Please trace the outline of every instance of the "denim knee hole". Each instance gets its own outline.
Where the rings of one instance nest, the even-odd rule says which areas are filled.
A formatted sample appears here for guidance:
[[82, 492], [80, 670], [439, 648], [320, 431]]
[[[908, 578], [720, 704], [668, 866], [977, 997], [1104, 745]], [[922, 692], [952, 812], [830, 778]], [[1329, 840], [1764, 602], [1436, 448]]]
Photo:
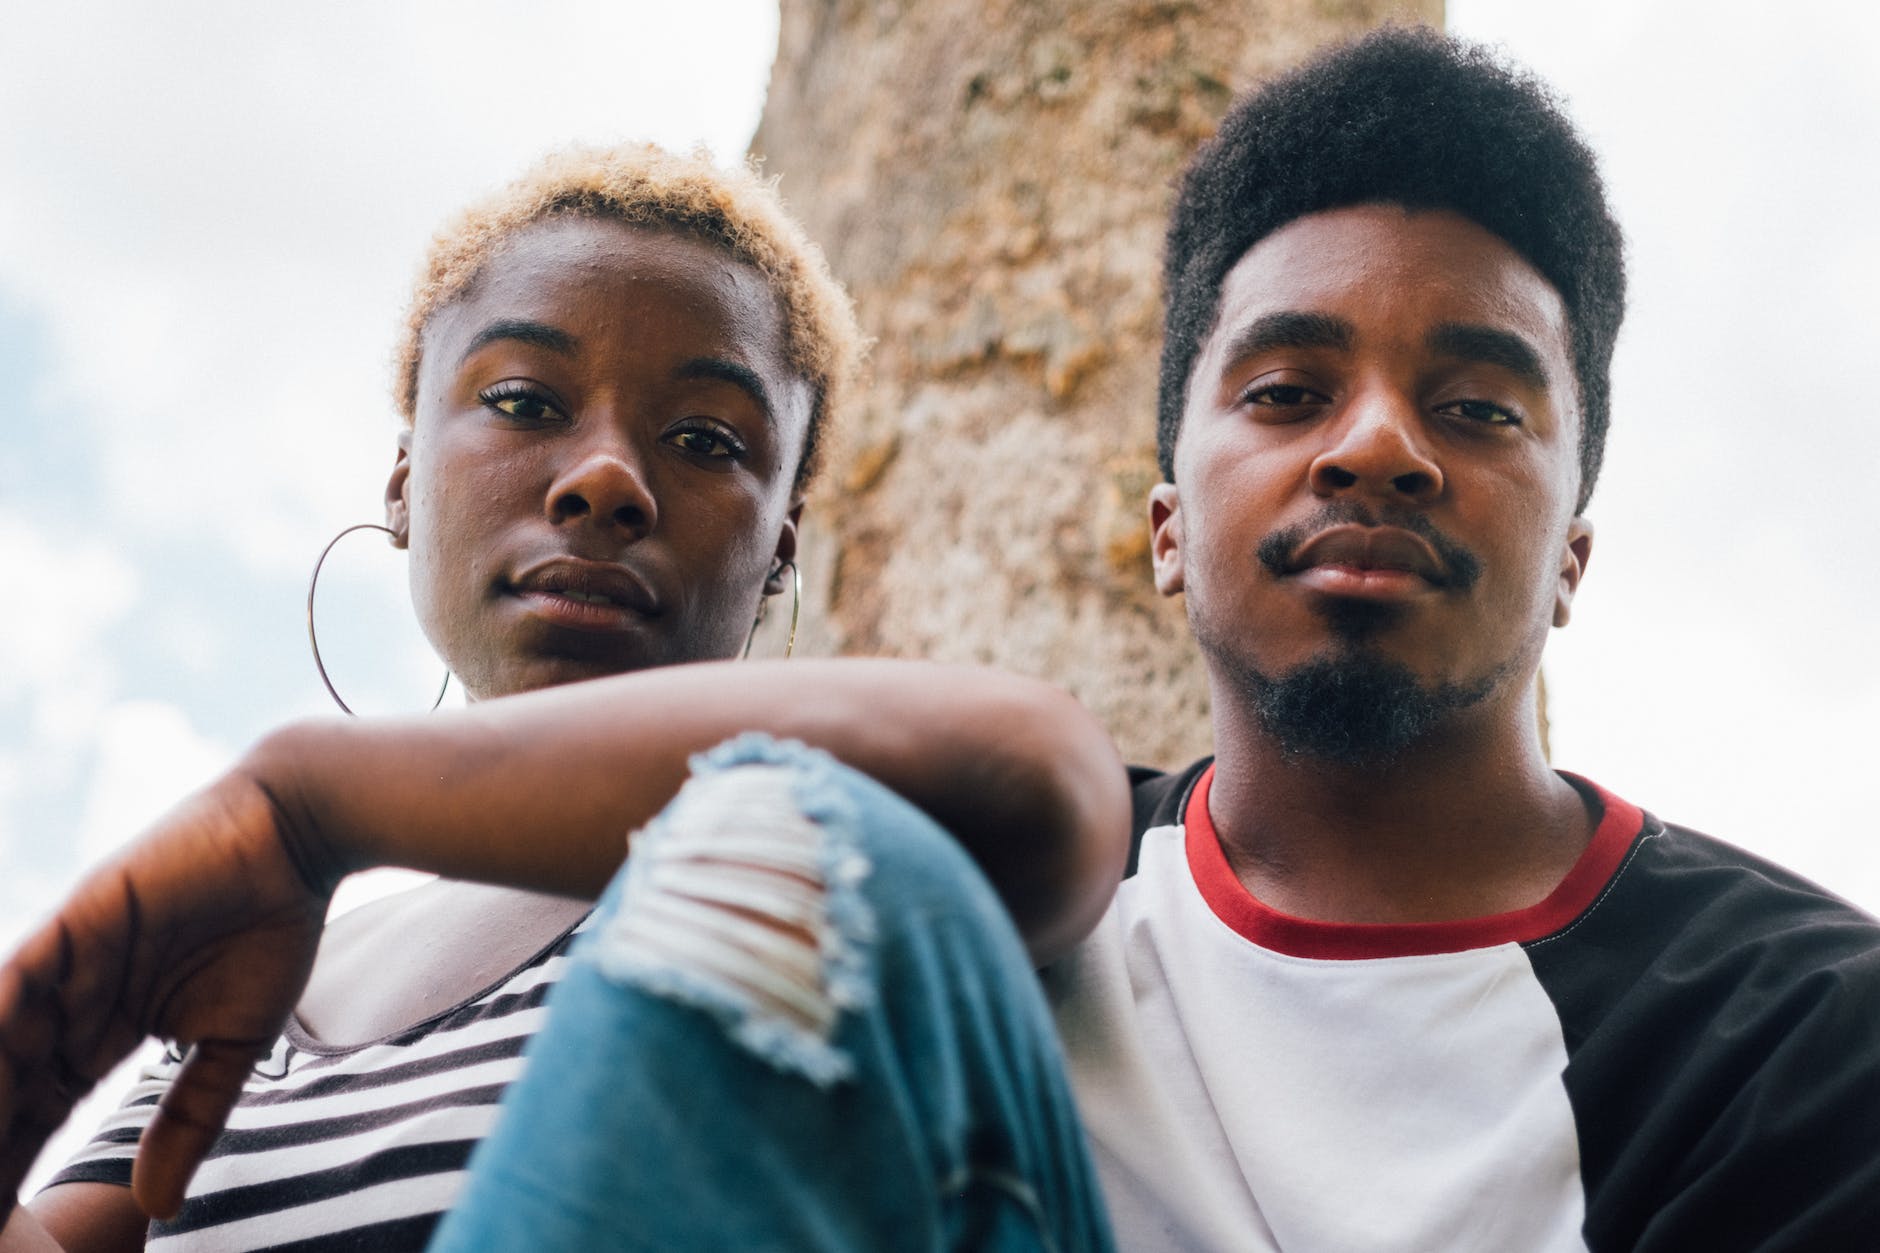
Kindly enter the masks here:
[[[842, 1013], [866, 1000], [867, 986], [859, 968], [870, 929], [867, 908], [856, 893], [869, 868], [845, 826], [833, 785], [814, 777], [814, 763], [794, 759], [801, 747], [740, 740], [726, 746], [731, 764], [707, 756], [664, 814], [633, 840], [617, 908], [597, 929], [589, 954], [600, 973], [619, 983], [700, 1009], [717, 1020], [733, 1040], [773, 1066], [826, 1087], [849, 1076], [851, 1060], [831, 1042]], [[818, 782], [831, 794], [817, 797]]]

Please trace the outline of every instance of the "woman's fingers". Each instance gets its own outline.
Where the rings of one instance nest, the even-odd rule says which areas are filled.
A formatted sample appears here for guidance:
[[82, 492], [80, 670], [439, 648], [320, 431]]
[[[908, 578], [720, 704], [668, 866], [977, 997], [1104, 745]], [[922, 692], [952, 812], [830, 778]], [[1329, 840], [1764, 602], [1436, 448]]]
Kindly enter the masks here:
[[22, 1089], [21, 1071], [30, 1071], [36, 1050], [28, 1043], [29, 1029], [22, 1019], [25, 1015], [28, 990], [21, 974], [10, 965], [0, 969], [0, 1223], [10, 1213], [21, 1181], [36, 1155], [37, 1147], [26, 1145], [17, 1107], [18, 1096]]
[[58, 942], [44, 933], [34, 937], [0, 972], [0, 1198], [5, 1198], [0, 1213], [6, 1212], [43, 1144], [68, 1115], [74, 1102], [61, 1080], [62, 1013], [51, 981], [57, 975]]
[[134, 843], [81, 882], [53, 920], [27, 940], [0, 971], [0, 1196], [9, 1201], [39, 1150], [81, 1097], [147, 1034], [197, 1044], [146, 1132], [134, 1169], [134, 1192], [148, 1212], [170, 1215], [180, 1207], [184, 1187], [219, 1131], [254, 1061], [264, 1054], [285, 1021], [312, 964], [328, 897], [309, 885], [280, 836], [266, 792], [253, 779], [233, 774], [181, 803]]
[[132, 1192], [141, 1208], [155, 1219], [170, 1219], [181, 1209], [187, 1185], [221, 1131], [255, 1063], [267, 1054], [270, 1042], [205, 1040], [192, 1047], [141, 1138], [133, 1167]]
[[[10, 1200], [45, 1142], [95, 1084], [135, 1044], [140, 1032], [125, 1019], [124, 991], [128, 941], [135, 933], [136, 909], [98, 910], [99, 890], [68, 903], [61, 915], [29, 937], [0, 970], [0, 1194]], [[95, 927], [87, 918], [123, 918], [129, 925]], [[108, 904], [124, 885], [110, 882], [101, 891]]]

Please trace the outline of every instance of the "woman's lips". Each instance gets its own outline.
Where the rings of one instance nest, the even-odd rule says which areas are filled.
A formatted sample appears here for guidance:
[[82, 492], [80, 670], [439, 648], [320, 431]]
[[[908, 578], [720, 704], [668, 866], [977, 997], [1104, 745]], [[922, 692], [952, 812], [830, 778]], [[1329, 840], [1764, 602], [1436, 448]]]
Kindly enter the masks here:
[[518, 593], [520, 599], [532, 614], [554, 625], [582, 630], [601, 631], [622, 631], [644, 620], [647, 616], [628, 607], [609, 600], [584, 598], [581, 593], [562, 591], [527, 591]]
[[512, 591], [532, 613], [551, 624], [588, 631], [621, 631], [660, 615], [659, 600], [639, 575], [622, 565], [565, 557], [556, 557], [527, 568], [513, 580]]

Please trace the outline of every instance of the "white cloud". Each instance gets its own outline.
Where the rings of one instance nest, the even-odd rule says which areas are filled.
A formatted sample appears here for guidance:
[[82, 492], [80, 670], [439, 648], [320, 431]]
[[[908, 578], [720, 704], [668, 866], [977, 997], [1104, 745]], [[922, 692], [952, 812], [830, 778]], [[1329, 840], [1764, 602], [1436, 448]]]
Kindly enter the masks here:
[[108, 708], [94, 728], [95, 763], [87, 784], [88, 799], [78, 829], [78, 846], [85, 861], [94, 862], [110, 854], [169, 810], [181, 797], [216, 778], [233, 760], [234, 751], [197, 731], [184, 711], [172, 705], [146, 701], [126, 701]]
[[0, 864], [13, 864], [14, 890], [0, 897], [0, 936], [8, 933], [8, 900], [21, 900], [17, 860], [24, 839], [64, 839], [60, 833], [25, 829], [28, 804], [77, 787], [82, 758], [99, 715], [109, 701], [118, 667], [106, 643], [108, 634], [136, 602], [141, 581], [125, 557], [103, 543], [49, 535], [9, 511], [0, 511], [0, 554], [11, 595], [6, 613], [0, 613], [0, 706], [13, 714], [0, 730]]
[[141, 583], [135, 570], [121, 553], [103, 543], [51, 532], [8, 511], [0, 510], [0, 552], [4, 557], [9, 609], [0, 615], [0, 657], [32, 660], [32, 664], [0, 664], [0, 701], [32, 697], [51, 702], [86, 672], [101, 664], [103, 634], [136, 601]]

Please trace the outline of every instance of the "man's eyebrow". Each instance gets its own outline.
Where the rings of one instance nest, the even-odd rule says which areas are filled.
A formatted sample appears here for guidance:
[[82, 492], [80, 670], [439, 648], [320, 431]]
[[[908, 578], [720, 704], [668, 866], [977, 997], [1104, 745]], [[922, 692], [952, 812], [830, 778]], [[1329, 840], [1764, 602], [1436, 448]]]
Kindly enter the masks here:
[[1472, 324], [1446, 323], [1435, 327], [1427, 337], [1426, 346], [1432, 353], [1502, 368], [1532, 387], [1545, 390], [1551, 383], [1541, 356], [1527, 340], [1517, 334], [1497, 328]]
[[675, 379], [706, 379], [724, 381], [742, 389], [753, 399], [767, 419], [774, 417], [774, 408], [768, 391], [760, 375], [750, 367], [738, 362], [716, 357], [701, 357], [686, 361], [672, 373]]
[[541, 348], [566, 356], [574, 354], [577, 344], [576, 338], [568, 332], [547, 324], [528, 320], [504, 319], [489, 323], [473, 337], [461, 357], [465, 360], [485, 346], [497, 341], [515, 341]]
[[1284, 311], [1265, 315], [1234, 331], [1226, 342], [1223, 360], [1230, 365], [1269, 350], [1291, 348], [1323, 348], [1349, 350], [1353, 341], [1353, 327], [1344, 320], [1327, 314], [1295, 311]]

